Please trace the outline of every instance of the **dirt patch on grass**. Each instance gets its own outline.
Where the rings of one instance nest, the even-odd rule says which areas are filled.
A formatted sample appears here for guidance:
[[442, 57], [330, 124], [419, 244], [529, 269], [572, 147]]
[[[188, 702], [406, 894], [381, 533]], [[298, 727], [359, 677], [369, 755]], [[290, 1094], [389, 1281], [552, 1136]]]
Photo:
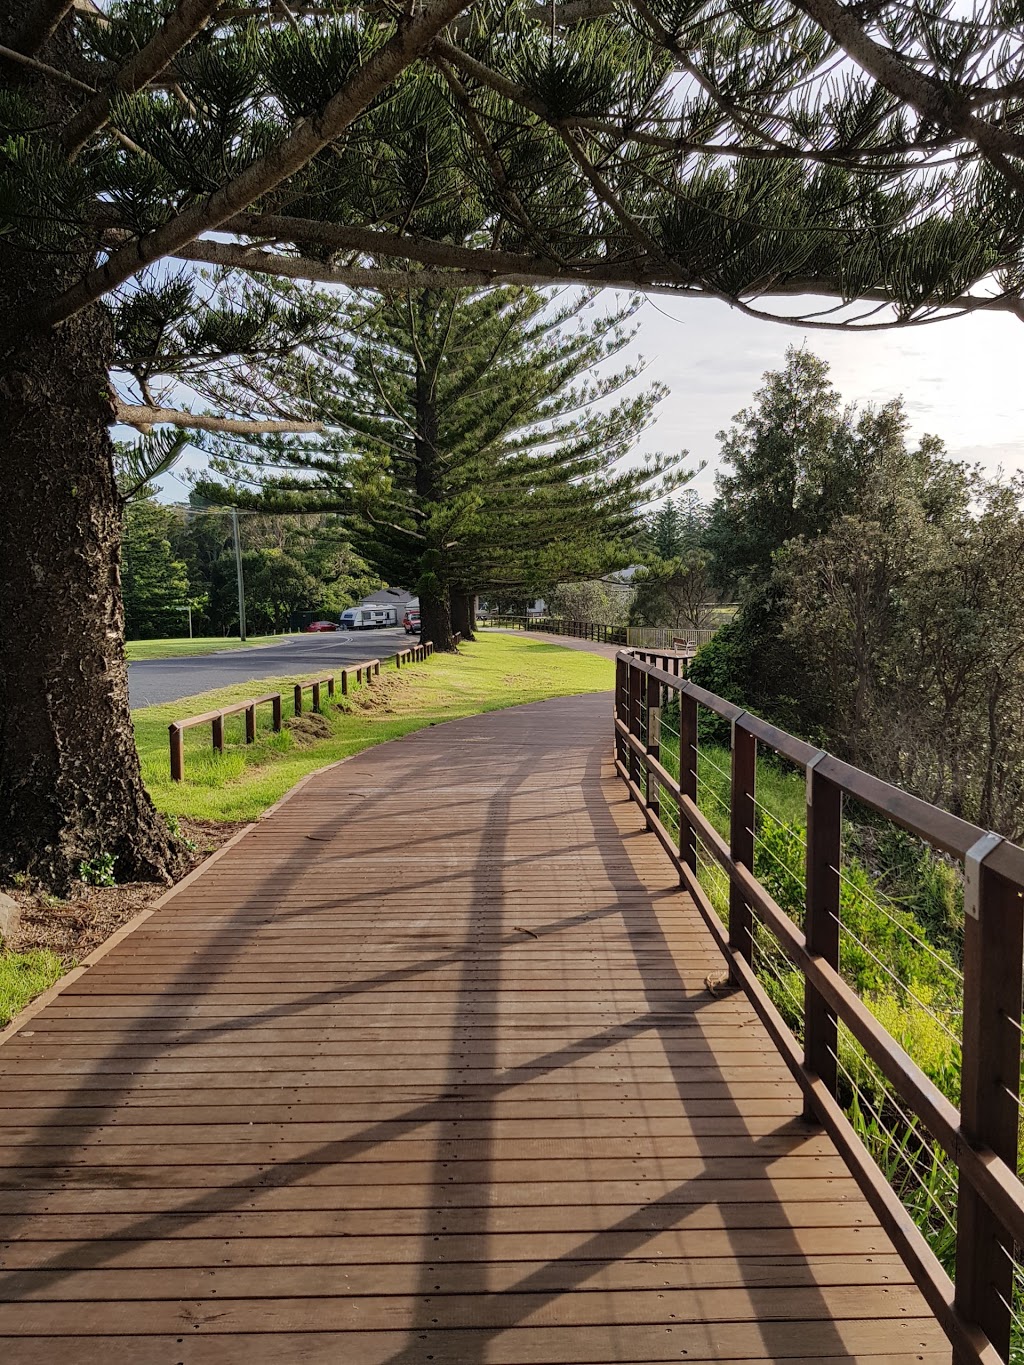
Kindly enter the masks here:
[[297, 748], [308, 748], [321, 740], [332, 737], [333, 729], [328, 719], [323, 715], [315, 712], [285, 720], [285, 728], [290, 734]]
[[[168, 889], [163, 883], [124, 883], [111, 887], [94, 887], [79, 883], [68, 899], [59, 899], [31, 886], [5, 888], [6, 893], [21, 905], [20, 925], [11, 940], [3, 948], [18, 952], [45, 948], [59, 955], [67, 971]], [[242, 827], [245, 822], [217, 822], [180, 818], [179, 833], [196, 846], [182, 875], [197, 867]]]
[[372, 687], [364, 687], [348, 698], [353, 710], [369, 714], [397, 714], [398, 711], [394, 703], [401, 694], [407, 690], [407, 679], [396, 672], [388, 672], [375, 678]]

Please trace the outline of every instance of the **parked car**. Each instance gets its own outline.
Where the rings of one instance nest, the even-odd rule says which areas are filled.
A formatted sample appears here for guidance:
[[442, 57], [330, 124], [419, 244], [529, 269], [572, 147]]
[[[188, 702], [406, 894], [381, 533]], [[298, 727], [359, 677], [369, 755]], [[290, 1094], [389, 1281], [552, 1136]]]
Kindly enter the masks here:
[[420, 613], [418, 608], [413, 608], [406, 611], [403, 621], [404, 630], [406, 634], [419, 634], [421, 629], [420, 622]]
[[305, 633], [322, 632], [338, 631], [338, 625], [336, 622], [327, 620], [313, 621], [304, 628]]

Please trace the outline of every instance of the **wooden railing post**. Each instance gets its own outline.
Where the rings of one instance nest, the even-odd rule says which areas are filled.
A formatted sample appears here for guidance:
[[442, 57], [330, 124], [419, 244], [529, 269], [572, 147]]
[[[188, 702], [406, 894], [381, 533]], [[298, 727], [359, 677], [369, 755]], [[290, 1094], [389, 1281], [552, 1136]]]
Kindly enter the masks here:
[[[698, 705], [695, 699], [682, 690], [679, 694], [680, 717], [679, 736], [679, 781], [682, 794], [697, 803], [698, 731]], [[679, 846], [681, 859], [695, 874], [697, 870], [697, 840], [696, 833], [680, 809]]]
[[[627, 660], [616, 657], [616, 673], [614, 709], [615, 718], [625, 724], [629, 724], [629, 673]], [[628, 767], [628, 749], [616, 725], [614, 729], [614, 751], [617, 758], [623, 765]]]
[[340, 674], [341, 684], [341, 693], [343, 697], [348, 695], [348, 669], [343, 669]]
[[172, 780], [179, 782], [183, 780], [184, 772], [184, 759], [183, 732], [176, 722], [172, 722], [169, 727], [170, 761], [171, 776]]
[[[644, 700], [644, 687], [647, 676], [639, 669], [630, 663], [629, 696], [630, 706], [629, 729], [634, 738], [639, 739], [641, 734]], [[628, 768], [631, 778], [637, 787], [641, 787], [642, 776], [638, 757], [631, 745], [629, 752]]]
[[[757, 740], [742, 724], [743, 712], [732, 724], [731, 790], [730, 809], [730, 851], [734, 860], [753, 872], [755, 811], [754, 802]], [[734, 884], [730, 882], [729, 901], [729, 946], [750, 961], [752, 956], [752, 914], [743, 894]]]
[[[807, 831], [805, 896], [805, 935], [808, 949], [837, 970], [839, 965], [840, 866], [842, 818], [842, 790], [815, 770], [823, 752], [808, 765], [806, 776], [806, 809]], [[824, 1081], [830, 1094], [835, 1095], [837, 1082], [838, 1029], [836, 1015], [817, 989], [805, 980], [805, 1067]], [[814, 1116], [808, 1099], [804, 1109], [806, 1119]]]
[[[646, 706], [646, 751], [652, 757], [660, 760], [660, 728], [662, 701], [662, 688], [658, 681], [648, 676], [645, 684]], [[658, 782], [648, 766], [644, 764], [645, 785], [644, 789], [647, 807], [655, 817], [660, 817], [660, 803]]]
[[282, 698], [280, 694], [273, 694], [272, 699], [273, 730], [279, 733], [282, 729]]
[[297, 717], [301, 716], [303, 706], [302, 687], [298, 684], [294, 686], [294, 715]]
[[246, 744], [251, 744], [255, 742], [256, 734], [256, 711], [255, 702], [246, 708], [245, 713], [245, 740]]
[[[964, 976], [961, 1092], [961, 1129], [972, 1146], [986, 1146], [1016, 1171], [1017, 1167], [1021, 1051], [1022, 961], [1024, 954], [1024, 920], [1020, 890], [985, 869], [983, 860], [1001, 840], [992, 834], [981, 839], [967, 855], [965, 865], [963, 968]], [[963, 1317], [981, 1327], [1004, 1361], [1009, 1359], [1014, 1264], [1012, 1239], [962, 1174], [958, 1191], [955, 1303]]]
[[312, 694], [312, 709], [315, 714], [320, 712], [321, 687], [319, 681], [314, 681], [311, 688]]
[[211, 727], [212, 746], [215, 751], [223, 754], [224, 744], [224, 719], [223, 715], [217, 715], [212, 718]]

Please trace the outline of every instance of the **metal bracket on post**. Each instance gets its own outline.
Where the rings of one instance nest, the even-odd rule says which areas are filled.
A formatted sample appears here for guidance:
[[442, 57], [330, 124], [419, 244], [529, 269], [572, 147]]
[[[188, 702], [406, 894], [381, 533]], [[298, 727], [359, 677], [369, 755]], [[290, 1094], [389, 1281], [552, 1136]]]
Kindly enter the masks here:
[[1004, 837], [990, 831], [978, 839], [965, 854], [964, 863], [964, 914], [975, 920], [979, 920], [980, 906], [981, 873], [985, 861], [998, 845], [1004, 842]]
[[806, 802], [808, 806], [813, 804], [812, 792], [813, 786], [812, 782], [813, 772], [821, 761], [829, 755], [826, 750], [818, 750], [805, 766], [806, 792]]

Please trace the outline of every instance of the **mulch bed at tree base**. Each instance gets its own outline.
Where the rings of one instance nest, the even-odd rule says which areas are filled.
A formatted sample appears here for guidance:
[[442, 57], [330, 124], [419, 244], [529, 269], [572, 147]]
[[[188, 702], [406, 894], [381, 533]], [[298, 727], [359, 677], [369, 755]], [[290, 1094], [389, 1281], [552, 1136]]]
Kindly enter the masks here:
[[[20, 927], [2, 947], [18, 952], [34, 949], [47, 949], [59, 955], [66, 970], [78, 963], [121, 927], [169, 889], [164, 883], [138, 882], [100, 888], [79, 882], [69, 899], [58, 899], [35, 887], [6, 887], [4, 892], [21, 905]], [[195, 869], [248, 822], [218, 822], [183, 818], [179, 822], [180, 835], [196, 845], [181, 876]]]

